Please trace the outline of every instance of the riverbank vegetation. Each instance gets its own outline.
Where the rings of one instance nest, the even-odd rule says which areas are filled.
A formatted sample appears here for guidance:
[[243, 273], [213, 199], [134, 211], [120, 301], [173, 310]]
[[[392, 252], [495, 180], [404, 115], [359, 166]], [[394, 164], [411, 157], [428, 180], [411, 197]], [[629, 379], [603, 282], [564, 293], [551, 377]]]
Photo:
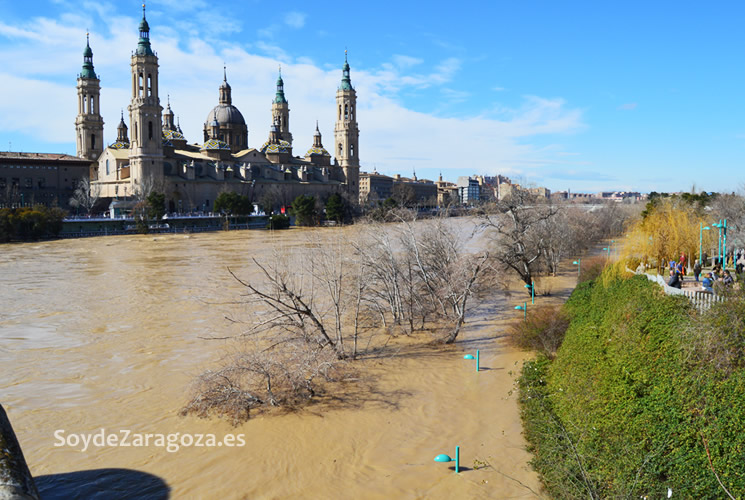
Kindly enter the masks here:
[[543, 273], [557, 272], [553, 260], [579, 251], [600, 235], [615, 234], [613, 225], [622, 218], [614, 205], [592, 212], [571, 206], [559, 206], [532, 197], [529, 206], [518, 204], [489, 206], [474, 217], [456, 219], [444, 216], [417, 220], [417, 212], [394, 208], [386, 215], [391, 224], [366, 218], [344, 232], [309, 233], [309, 240], [300, 248], [279, 248], [271, 257], [252, 259], [253, 272], [250, 277], [234, 274], [244, 290], [242, 305], [245, 311], [233, 320], [242, 330], [216, 367], [197, 378], [192, 395], [183, 412], [205, 417], [218, 416], [237, 422], [249, 417], [250, 411], [277, 406], [292, 406], [333, 393], [334, 384], [350, 382], [355, 360], [385, 353], [391, 337], [419, 335], [424, 343], [451, 344], [458, 339], [473, 302], [503, 290], [508, 282], [517, 276], [529, 283]]
[[51, 208], [41, 205], [36, 205], [32, 207], [8, 208], [0, 209], [0, 242], [21, 241], [34, 241], [39, 239], [56, 237], [62, 229], [62, 222], [66, 212], [58, 208]]
[[630, 276], [618, 266], [607, 268], [599, 278], [579, 285], [563, 308], [570, 321], [566, 335], [553, 360], [545, 352], [524, 365], [519, 384], [524, 431], [534, 457], [532, 462], [552, 498], [664, 498], [670, 488], [676, 498], [722, 498], [745, 491], [743, 462], [745, 446], [745, 365], [742, 354], [745, 350], [745, 295], [741, 289], [703, 314], [695, 313], [685, 297], [664, 295], [659, 287], [642, 276]]

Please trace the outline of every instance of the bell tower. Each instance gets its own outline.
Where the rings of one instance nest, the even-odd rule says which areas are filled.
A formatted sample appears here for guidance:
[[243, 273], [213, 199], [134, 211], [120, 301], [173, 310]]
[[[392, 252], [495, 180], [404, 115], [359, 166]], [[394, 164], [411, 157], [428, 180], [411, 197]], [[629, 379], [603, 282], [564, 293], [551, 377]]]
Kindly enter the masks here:
[[87, 43], [84, 52], [84, 60], [82, 70], [77, 79], [78, 113], [75, 121], [76, 131], [77, 156], [93, 161], [97, 160], [103, 150], [103, 129], [104, 123], [100, 111], [100, 81], [94, 71], [92, 50], [89, 43], [89, 35], [87, 35]]
[[281, 74], [281, 66], [276, 86], [276, 92], [275, 97], [272, 103], [272, 123], [277, 126], [280, 138], [292, 145], [292, 135], [289, 130], [289, 104], [284, 95], [283, 80]]
[[356, 90], [351, 86], [350, 67], [347, 60], [347, 54], [345, 50], [345, 62], [343, 66], [343, 74], [341, 83], [336, 93], [337, 120], [335, 126], [335, 142], [334, 153], [337, 163], [342, 169], [348, 192], [354, 200], [358, 200], [359, 188], [359, 151], [358, 147], [359, 131], [356, 119]]
[[129, 155], [131, 176], [135, 184], [141, 183], [143, 178], [150, 177], [157, 180], [163, 178], [162, 115], [162, 108], [158, 95], [158, 59], [151, 47], [149, 37], [149, 27], [145, 15], [145, 7], [143, 3], [143, 17], [139, 27], [139, 42], [131, 58], [132, 84], [132, 95], [131, 102], [128, 108], [130, 119], [131, 134]]

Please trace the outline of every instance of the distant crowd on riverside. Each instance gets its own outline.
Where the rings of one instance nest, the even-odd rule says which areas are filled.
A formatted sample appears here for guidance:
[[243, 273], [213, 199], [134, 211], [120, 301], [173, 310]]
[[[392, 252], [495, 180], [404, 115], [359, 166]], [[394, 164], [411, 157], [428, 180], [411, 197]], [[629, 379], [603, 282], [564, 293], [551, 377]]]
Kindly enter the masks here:
[[[734, 277], [726, 266], [735, 267], [736, 274], [740, 275], [745, 267], [745, 249], [740, 249], [726, 255], [724, 259], [717, 257], [713, 258], [713, 269], [709, 272], [704, 273], [701, 282], [704, 291], [713, 293], [715, 286], [728, 287], [733, 286], [735, 282]], [[669, 261], [669, 277], [668, 285], [680, 289], [687, 271], [687, 259], [685, 254], [681, 254], [680, 258], [677, 262], [673, 260]], [[696, 259], [692, 269], [693, 275], [697, 284], [702, 274], [702, 264], [708, 264], [708, 256], [704, 253], [701, 259]]]
[[[745, 269], [745, 248], [729, 252], [724, 259], [717, 257], [710, 260], [705, 251], [700, 259], [696, 259], [692, 266], [683, 252], [678, 260], [672, 260], [668, 261], [669, 277], [667, 283], [670, 287], [681, 289], [686, 275], [692, 273], [696, 283], [700, 282], [703, 290], [712, 293], [718, 288], [732, 287], [735, 283], [736, 277], [740, 277]], [[640, 263], [636, 270], [639, 275], [647, 270], [644, 263]], [[702, 267], [708, 267], [710, 263], [712, 267], [711, 271], [704, 272]], [[726, 267], [734, 267], [735, 271], [734, 275]]]

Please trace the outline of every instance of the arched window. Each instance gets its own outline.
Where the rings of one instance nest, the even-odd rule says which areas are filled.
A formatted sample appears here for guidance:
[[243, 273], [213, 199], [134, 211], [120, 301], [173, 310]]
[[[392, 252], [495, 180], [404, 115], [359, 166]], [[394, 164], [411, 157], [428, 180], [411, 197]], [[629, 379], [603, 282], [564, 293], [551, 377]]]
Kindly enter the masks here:
[[138, 126], [136, 121], [134, 124], [134, 132], [133, 137], [135, 142], [139, 142], [140, 140], [140, 138], [138, 134]]
[[142, 73], [141, 72], [138, 76], [138, 91], [137, 96], [139, 97], [143, 96], [143, 80], [144, 78]]
[[353, 106], [350, 106], [350, 120], [354, 121], [354, 111]]
[[346, 103], [344, 109], [344, 119], [347, 120], [349, 119], [349, 107]]
[[352, 143], [350, 146], [350, 157], [354, 158], [354, 146]]
[[106, 166], [106, 174], [108, 177], [109, 173], [109, 159], [106, 159], [105, 168]]
[[342, 109], [340, 104], [339, 107], [339, 112], [338, 119], [341, 120], [342, 116]]
[[90, 99], [90, 112], [91, 114], [95, 114], [96, 113], [95, 106], [95, 100], [93, 96], [91, 96]]
[[152, 84], [153, 86], [152, 75], [150, 74], [148, 74], [147, 81], [147, 95], [148, 97], [152, 96], [153, 92]]
[[91, 134], [91, 149], [95, 149], [96, 147], [96, 138], [95, 134]]
[[343, 152], [343, 148], [341, 143], [340, 142], [338, 146], [339, 156], [341, 156]]
[[148, 136], [149, 140], [152, 140], [153, 138], [153, 125], [152, 121], [149, 121], [148, 124]]
[[87, 95], [84, 95], [83, 98], [82, 112], [85, 113], [87, 113], [87, 109], [88, 99]]

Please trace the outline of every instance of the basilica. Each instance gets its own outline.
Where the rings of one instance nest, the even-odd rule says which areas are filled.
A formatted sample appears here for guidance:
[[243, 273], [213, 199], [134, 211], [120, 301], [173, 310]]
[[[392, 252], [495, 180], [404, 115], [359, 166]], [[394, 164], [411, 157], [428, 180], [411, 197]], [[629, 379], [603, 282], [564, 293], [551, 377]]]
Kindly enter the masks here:
[[232, 191], [255, 200], [274, 199], [278, 205], [287, 205], [299, 194], [312, 194], [322, 199], [333, 193], [343, 194], [355, 202], [359, 195], [359, 131], [356, 120], [356, 92], [350, 81], [350, 68], [345, 56], [341, 82], [336, 92], [333, 158], [325, 148], [317, 124], [312, 143], [303, 157], [293, 155], [293, 137], [289, 129], [290, 111], [280, 70], [271, 110], [272, 121], [267, 140], [259, 148], [249, 146], [248, 129], [244, 117], [232, 101], [232, 89], [224, 72], [217, 105], [207, 113], [201, 142], [189, 143], [174, 116], [169, 101], [163, 111], [158, 80], [158, 58], [151, 48], [149, 27], [143, 5], [143, 16], [139, 26], [139, 40], [131, 58], [131, 100], [128, 108], [129, 128], [123, 114], [117, 128], [117, 141], [107, 147], [103, 143], [103, 121], [100, 111], [100, 81], [95, 73], [90, 42], [86, 45], [82, 70], [77, 80], [78, 114], [76, 120], [77, 156], [91, 161], [91, 187], [99, 190], [100, 197], [141, 200], [154, 190], [165, 193], [169, 212], [210, 211], [218, 193]]

